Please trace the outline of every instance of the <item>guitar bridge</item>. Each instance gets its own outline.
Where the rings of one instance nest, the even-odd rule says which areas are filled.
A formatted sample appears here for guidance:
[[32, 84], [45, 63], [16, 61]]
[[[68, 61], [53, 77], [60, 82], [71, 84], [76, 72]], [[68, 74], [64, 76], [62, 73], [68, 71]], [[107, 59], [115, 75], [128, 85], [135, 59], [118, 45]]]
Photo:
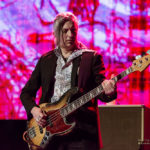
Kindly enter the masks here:
[[53, 122], [52, 124], [51, 117], [49, 115], [48, 118], [47, 122], [50, 127], [53, 127]]

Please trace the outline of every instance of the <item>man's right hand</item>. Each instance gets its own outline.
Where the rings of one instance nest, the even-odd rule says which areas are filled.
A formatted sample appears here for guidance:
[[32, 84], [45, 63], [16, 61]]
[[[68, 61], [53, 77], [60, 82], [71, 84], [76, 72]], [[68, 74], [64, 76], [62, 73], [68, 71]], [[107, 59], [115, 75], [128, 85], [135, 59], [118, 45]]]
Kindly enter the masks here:
[[47, 123], [46, 118], [47, 120], [47, 115], [44, 111], [43, 112], [41, 108], [35, 106], [35, 108], [34, 106], [31, 110], [31, 114], [32, 114], [34, 119], [35, 119], [39, 126], [45, 127]]

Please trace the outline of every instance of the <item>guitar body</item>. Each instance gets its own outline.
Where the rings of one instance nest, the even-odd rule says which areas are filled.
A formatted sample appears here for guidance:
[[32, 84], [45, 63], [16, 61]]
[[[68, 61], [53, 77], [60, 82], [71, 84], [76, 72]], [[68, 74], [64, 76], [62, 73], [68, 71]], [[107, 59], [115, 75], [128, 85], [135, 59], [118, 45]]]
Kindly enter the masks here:
[[35, 119], [33, 117], [28, 123], [28, 130], [24, 133], [23, 137], [26, 142], [28, 142], [29, 145], [34, 147], [34, 149], [43, 148], [47, 147], [46, 146], [52, 138], [53, 136], [58, 135], [63, 135], [69, 133], [75, 125], [75, 122], [71, 123], [67, 123], [65, 116], [64, 118], [63, 116], [59, 110], [67, 105], [72, 95], [74, 95], [76, 92], [77, 94], [77, 88], [74, 88], [68, 91], [63, 95], [58, 103], [50, 105], [49, 103], [44, 103], [40, 105], [40, 108], [47, 113], [48, 117], [47, 123], [48, 122], [47, 126], [44, 128], [40, 127], [37, 123]]

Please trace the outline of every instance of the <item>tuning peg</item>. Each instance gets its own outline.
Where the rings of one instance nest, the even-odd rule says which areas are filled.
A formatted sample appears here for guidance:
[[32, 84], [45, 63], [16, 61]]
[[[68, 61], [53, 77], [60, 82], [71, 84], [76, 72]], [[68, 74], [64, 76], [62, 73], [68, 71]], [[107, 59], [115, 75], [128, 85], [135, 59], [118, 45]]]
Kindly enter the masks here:
[[145, 53], [150, 54], [150, 50], [149, 50]]
[[134, 58], [137, 59], [138, 59], [142, 57], [141, 55], [138, 55]]

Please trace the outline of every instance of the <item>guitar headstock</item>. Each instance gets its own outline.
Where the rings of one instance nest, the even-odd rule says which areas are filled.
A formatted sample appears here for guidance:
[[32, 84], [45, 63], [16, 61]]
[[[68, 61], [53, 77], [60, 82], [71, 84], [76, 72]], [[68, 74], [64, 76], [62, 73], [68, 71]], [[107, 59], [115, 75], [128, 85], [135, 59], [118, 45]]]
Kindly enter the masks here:
[[[145, 56], [139, 58], [139, 56], [137, 60], [134, 60], [131, 67], [132, 67], [132, 71], [134, 72], [135, 71], [140, 71], [141, 72], [147, 68], [150, 63], [150, 53], [149, 55], [145, 55]], [[149, 53], [149, 52], [150, 51], [146, 52]]]

